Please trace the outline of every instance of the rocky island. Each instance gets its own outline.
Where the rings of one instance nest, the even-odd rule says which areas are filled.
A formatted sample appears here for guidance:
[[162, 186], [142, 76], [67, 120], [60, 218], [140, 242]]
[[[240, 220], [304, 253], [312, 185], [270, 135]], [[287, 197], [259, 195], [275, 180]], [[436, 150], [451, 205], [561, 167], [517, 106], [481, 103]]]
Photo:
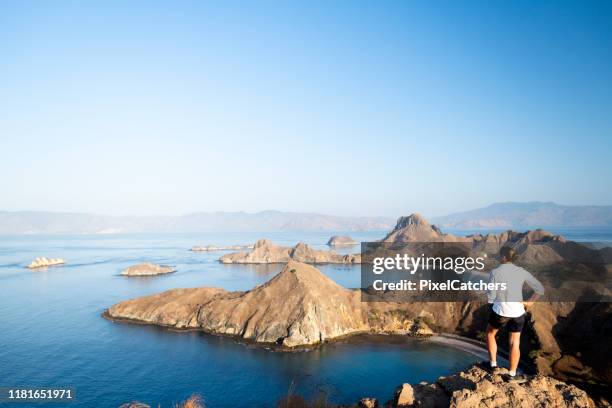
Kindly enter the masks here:
[[51, 266], [62, 265], [66, 263], [65, 259], [57, 258], [38, 257], [32, 261], [32, 262], [26, 267], [30, 269], [35, 269], [47, 267]]
[[[280, 273], [266, 283], [246, 292], [228, 292], [222, 289], [212, 288], [174, 289], [159, 294], [122, 302], [109, 308], [105, 316], [112, 319], [136, 321], [183, 329], [200, 329], [208, 333], [231, 335], [256, 342], [282, 345], [286, 347], [308, 346], [350, 334], [368, 332], [428, 335], [433, 333], [422, 320], [405, 318], [384, 305], [369, 309], [363, 306], [360, 300], [360, 291], [343, 288], [312, 266], [290, 260]], [[368, 312], [376, 314], [376, 318], [369, 318]]]
[[361, 262], [361, 258], [359, 254], [340, 255], [333, 251], [317, 250], [304, 243], [299, 243], [294, 247], [287, 247], [274, 244], [271, 240], [262, 239], [256, 242], [252, 251], [227, 254], [220, 258], [220, 262], [230, 264], [234, 263], [243, 264], [256, 264], [285, 263], [292, 260], [305, 263], [314, 264], [326, 264], [330, 263], [343, 264], [357, 264]]
[[142, 263], [140, 264], [134, 265], [127, 268], [121, 272], [121, 275], [128, 276], [151, 276], [163, 274], [171, 273], [177, 270], [171, 266], [159, 265], [151, 263]]
[[354, 246], [360, 244], [349, 236], [333, 236], [328, 240], [327, 245], [332, 247], [337, 246]]

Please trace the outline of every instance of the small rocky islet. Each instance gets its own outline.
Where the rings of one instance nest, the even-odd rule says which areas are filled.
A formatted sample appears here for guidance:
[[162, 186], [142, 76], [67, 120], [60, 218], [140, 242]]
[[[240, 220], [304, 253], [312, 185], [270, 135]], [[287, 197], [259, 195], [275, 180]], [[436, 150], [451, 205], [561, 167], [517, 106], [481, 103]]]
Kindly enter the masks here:
[[61, 258], [49, 258], [42, 256], [44, 257], [38, 257], [33, 260], [27, 267], [27, 268], [35, 270], [35, 269], [44, 268], [52, 266], [64, 265], [67, 262]]
[[354, 246], [359, 244], [358, 242], [353, 239], [349, 236], [338, 236], [337, 235], [330, 237], [330, 238], [327, 243], [327, 245], [333, 247], [340, 246]]
[[153, 276], [171, 273], [176, 272], [176, 268], [171, 266], [161, 265], [147, 262], [130, 266], [122, 271], [120, 275], [127, 276]]

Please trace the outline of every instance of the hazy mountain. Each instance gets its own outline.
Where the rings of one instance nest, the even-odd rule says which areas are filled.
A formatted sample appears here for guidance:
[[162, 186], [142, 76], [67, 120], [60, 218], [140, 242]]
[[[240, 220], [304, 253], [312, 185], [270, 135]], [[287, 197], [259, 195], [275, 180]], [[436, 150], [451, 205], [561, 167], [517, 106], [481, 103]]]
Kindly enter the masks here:
[[560, 227], [581, 226], [585, 227], [604, 226], [612, 226], [612, 206], [568, 206], [556, 204], [552, 202], [528, 202], [524, 203], [510, 202], [496, 203], [486, 207], [469, 211], [456, 213], [441, 217], [433, 218], [431, 222], [441, 227], [452, 228], [502, 228], [511, 227], [515, 228], [526, 227]]
[[233, 231], [239, 232], [256, 231], [339, 231], [384, 230], [391, 228], [395, 223], [394, 219], [382, 217], [344, 217], [318, 214], [271, 211], [264, 211], [256, 213], [236, 212], [222, 212], [196, 213], [179, 216], [114, 216], [80, 213], [35, 212], [28, 211], [6, 212], [0, 211], [0, 234], [11, 234], [102, 233], [137, 233], [160, 232], [210, 232]]

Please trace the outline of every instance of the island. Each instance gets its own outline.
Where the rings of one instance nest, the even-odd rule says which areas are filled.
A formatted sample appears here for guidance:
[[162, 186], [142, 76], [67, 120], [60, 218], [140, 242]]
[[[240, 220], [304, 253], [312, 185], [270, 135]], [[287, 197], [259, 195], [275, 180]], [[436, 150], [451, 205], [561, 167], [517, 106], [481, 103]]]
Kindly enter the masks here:
[[358, 245], [358, 242], [348, 236], [333, 236], [328, 240], [327, 245], [332, 247], [337, 246], [353, 246]]
[[152, 276], [176, 272], [175, 268], [170, 266], [160, 265], [155, 264], [151, 263], [142, 263], [140, 264], [134, 265], [127, 268], [121, 272], [121, 275], [128, 276]]
[[59, 258], [38, 257], [32, 261], [27, 267], [27, 268], [32, 269], [44, 268], [45, 267], [61, 265], [65, 264], [67, 262], [63, 259]]
[[370, 308], [361, 302], [360, 291], [347, 289], [337, 284], [313, 266], [290, 260], [280, 273], [264, 284], [245, 292], [230, 292], [217, 288], [174, 289], [158, 294], [121, 302], [109, 308], [104, 316], [117, 320], [129, 320], [183, 329], [199, 329], [209, 333], [237, 336], [254, 342], [280, 345], [288, 348], [313, 345], [335, 338], [357, 333], [370, 332], [427, 335], [434, 334], [423, 319], [411, 319], [393, 312], [394, 307], [384, 304]]
[[267, 239], [261, 239], [256, 242], [252, 250], [248, 252], [242, 252], [227, 254], [220, 258], [221, 263], [231, 264], [235, 263], [242, 264], [260, 264], [285, 263], [292, 260], [305, 263], [314, 264], [359, 264], [361, 261], [361, 256], [357, 254], [340, 255], [333, 251], [317, 250], [304, 243], [299, 243], [293, 247], [280, 246]]

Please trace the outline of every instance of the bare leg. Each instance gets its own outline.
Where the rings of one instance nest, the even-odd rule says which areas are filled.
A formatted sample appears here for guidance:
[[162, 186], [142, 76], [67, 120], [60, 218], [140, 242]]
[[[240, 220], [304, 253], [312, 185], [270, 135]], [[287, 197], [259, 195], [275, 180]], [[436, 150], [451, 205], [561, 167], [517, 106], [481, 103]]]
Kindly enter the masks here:
[[496, 337], [495, 337], [498, 331], [499, 330], [495, 328], [488, 324], [487, 329], [487, 343], [490, 361], [492, 363], [496, 362], [497, 348]]
[[520, 338], [521, 332], [510, 332], [509, 335], [510, 359], [509, 358], [510, 364], [509, 371], [512, 373], [516, 373], [518, 366], [520, 358]]

